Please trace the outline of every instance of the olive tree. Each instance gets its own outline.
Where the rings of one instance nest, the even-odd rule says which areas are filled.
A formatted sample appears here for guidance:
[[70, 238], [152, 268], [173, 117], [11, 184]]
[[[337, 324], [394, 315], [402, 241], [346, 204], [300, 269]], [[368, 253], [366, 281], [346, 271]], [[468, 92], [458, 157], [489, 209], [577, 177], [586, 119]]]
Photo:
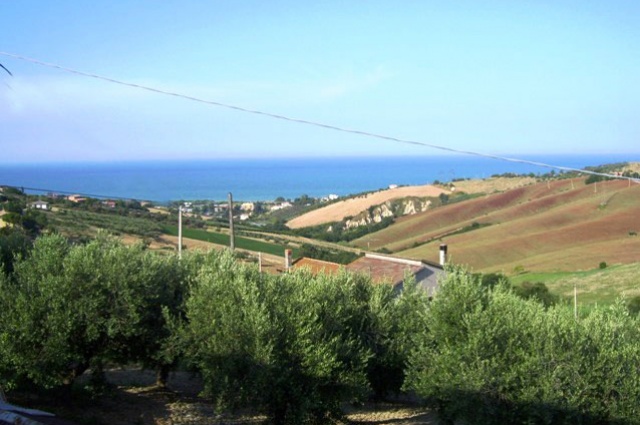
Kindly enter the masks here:
[[462, 419], [470, 423], [532, 423], [536, 424], [561, 423], [601, 424], [606, 423], [638, 423], [640, 400], [640, 381], [635, 370], [640, 359], [638, 320], [631, 316], [621, 302], [611, 307], [597, 309], [583, 317], [576, 319], [571, 309], [564, 305], [546, 307], [537, 301], [521, 299], [504, 284], [487, 289], [461, 268], [449, 269], [448, 276], [429, 308], [428, 319], [429, 330], [411, 356], [406, 386], [438, 407], [444, 419], [452, 421]]
[[102, 234], [88, 244], [72, 246], [62, 236], [54, 235], [41, 237], [36, 240], [30, 256], [16, 261], [13, 274], [0, 281], [0, 338], [5, 367], [13, 375], [4, 379], [15, 382], [19, 379], [27, 379], [42, 387], [52, 387], [71, 383], [90, 367], [99, 373], [105, 360], [123, 363], [138, 361], [147, 364], [170, 364], [173, 360], [166, 345], [170, 335], [167, 319], [178, 310], [182, 302], [181, 270], [177, 260], [148, 252], [142, 245], [125, 246], [115, 239]]
[[236, 263], [229, 253], [209, 253], [187, 303], [188, 322], [185, 332], [187, 355], [202, 373], [208, 394], [216, 400], [221, 408], [232, 408], [251, 404], [266, 412], [273, 423], [327, 423], [340, 417], [340, 402], [363, 397], [368, 389], [366, 375], [367, 363], [371, 354], [361, 339], [365, 324], [363, 314], [368, 304], [369, 282], [361, 277], [343, 274], [336, 277], [310, 274], [304, 272], [272, 276], [259, 274], [256, 268]]

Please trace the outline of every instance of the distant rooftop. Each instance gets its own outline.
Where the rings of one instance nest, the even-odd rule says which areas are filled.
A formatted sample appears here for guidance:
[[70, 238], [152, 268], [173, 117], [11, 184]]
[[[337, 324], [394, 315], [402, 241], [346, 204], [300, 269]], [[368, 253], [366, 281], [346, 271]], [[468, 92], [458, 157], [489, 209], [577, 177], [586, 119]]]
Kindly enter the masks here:
[[418, 285], [424, 289], [432, 296], [438, 284], [437, 279], [444, 272], [441, 266], [420, 261], [386, 256], [368, 253], [363, 257], [353, 262], [346, 266], [347, 270], [355, 272], [364, 273], [370, 275], [374, 283], [387, 283], [392, 285], [396, 289], [401, 290], [403, 286], [405, 275], [408, 272], [414, 276]]
[[302, 257], [294, 261], [292, 265], [293, 268], [307, 268], [314, 274], [324, 273], [329, 274], [337, 274], [341, 266], [341, 265], [336, 263], [325, 261], [304, 257]]

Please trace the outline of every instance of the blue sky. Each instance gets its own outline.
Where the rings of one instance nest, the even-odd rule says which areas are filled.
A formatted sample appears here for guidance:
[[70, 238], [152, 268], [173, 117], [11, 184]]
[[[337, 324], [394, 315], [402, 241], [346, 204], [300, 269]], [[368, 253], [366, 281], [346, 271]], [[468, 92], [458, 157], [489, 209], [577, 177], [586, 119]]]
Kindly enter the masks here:
[[[214, 101], [459, 149], [511, 156], [546, 153], [630, 153], [630, 160], [640, 160], [640, 2], [636, 1], [367, 1], [226, 1], [50, 1], [21, 0], [0, 2], [0, 24], [3, 34], [0, 50], [80, 70]], [[0, 75], [0, 162], [327, 156], [406, 155], [440, 155], [441, 151], [345, 134], [270, 119], [119, 86], [0, 56], [0, 60], [15, 76]]]

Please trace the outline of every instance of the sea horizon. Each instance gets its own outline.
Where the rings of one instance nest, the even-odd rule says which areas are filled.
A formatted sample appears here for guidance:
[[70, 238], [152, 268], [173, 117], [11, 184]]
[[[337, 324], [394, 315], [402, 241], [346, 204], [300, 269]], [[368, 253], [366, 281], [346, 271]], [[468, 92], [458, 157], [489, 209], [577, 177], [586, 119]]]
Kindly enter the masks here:
[[[453, 155], [432, 155], [428, 156], [395, 156], [272, 158], [234, 158], [179, 160], [151, 160], [13, 163], [0, 165], [0, 185], [22, 187], [29, 193], [74, 193], [90, 195], [101, 198], [122, 198], [153, 201], [159, 203], [181, 200], [224, 200], [230, 191], [236, 200], [253, 201], [271, 201], [279, 197], [293, 199], [304, 195], [322, 197], [331, 194], [343, 196], [387, 188], [391, 185], [420, 185], [431, 184], [436, 180], [444, 182], [462, 178], [486, 178], [496, 174], [510, 173], [525, 174], [545, 174], [553, 169], [526, 163], [509, 162], [485, 157]], [[521, 160], [577, 169], [617, 162], [640, 162], [640, 154], [550, 154], [538, 155], [504, 156]]]

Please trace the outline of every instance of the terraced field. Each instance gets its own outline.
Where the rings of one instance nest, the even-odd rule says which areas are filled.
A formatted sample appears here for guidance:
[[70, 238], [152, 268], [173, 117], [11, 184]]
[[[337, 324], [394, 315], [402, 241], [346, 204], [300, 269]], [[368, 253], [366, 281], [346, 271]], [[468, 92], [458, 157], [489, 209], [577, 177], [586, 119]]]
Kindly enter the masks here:
[[452, 261], [468, 265], [478, 271], [501, 271], [507, 273], [525, 270], [568, 270], [593, 269], [602, 261], [612, 264], [626, 264], [640, 261], [640, 239], [636, 236], [640, 228], [640, 185], [621, 180], [601, 182], [596, 185], [585, 185], [583, 180], [575, 179], [541, 183], [438, 208], [418, 215], [401, 218], [392, 226], [355, 242], [364, 249], [368, 243], [372, 249], [386, 248], [401, 256], [436, 261], [440, 243], [448, 244]]

